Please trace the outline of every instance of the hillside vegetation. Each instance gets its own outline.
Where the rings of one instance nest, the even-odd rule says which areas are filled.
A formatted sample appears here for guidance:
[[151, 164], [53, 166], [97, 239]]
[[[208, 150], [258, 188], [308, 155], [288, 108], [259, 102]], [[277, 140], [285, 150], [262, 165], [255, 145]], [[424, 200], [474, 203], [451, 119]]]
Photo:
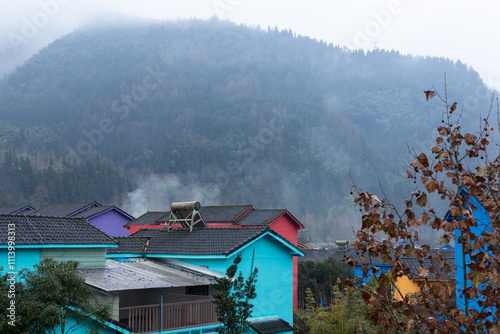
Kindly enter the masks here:
[[[158, 23], [139, 23], [86, 28], [66, 36], [46, 47], [1, 82], [0, 129], [0, 148], [4, 153], [0, 186], [0, 205], [32, 204], [40, 206], [51, 202], [93, 200], [127, 206], [127, 193], [142, 186], [140, 182], [146, 175], [176, 176], [185, 187], [203, 188], [201, 204], [253, 204], [261, 208], [287, 207], [307, 228], [307, 235], [315, 240], [352, 239], [352, 225], [359, 221], [349, 193], [351, 177], [368, 188], [377, 189], [382, 185], [389, 197], [405, 196], [409, 190], [401, 185], [406, 172], [399, 160], [408, 156], [407, 146], [428, 149], [434, 126], [442, 117], [441, 104], [426, 100], [422, 90], [442, 85], [445, 71], [449, 90], [462, 106], [468, 96], [471, 108], [463, 115], [465, 123], [478, 124], [480, 112], [488, 109], [489, 99], [482, 81], [476, 72], [459, 62], [455, 63], [447, 59], [406, 56], [393, 51], [377, 50], [366, 54], [275, 29], [262, 30], [214, 20], [208, 21], [186, 21]], [[183, 192], [165, 186], [171, 197], [182, 202], [193, 198], [179, 198]], [[418, 133], [429, 139], [429, 143], [416, 142]], [[170, 203], [162, 203], [161, 207], [148, 208], [167, 210]]]

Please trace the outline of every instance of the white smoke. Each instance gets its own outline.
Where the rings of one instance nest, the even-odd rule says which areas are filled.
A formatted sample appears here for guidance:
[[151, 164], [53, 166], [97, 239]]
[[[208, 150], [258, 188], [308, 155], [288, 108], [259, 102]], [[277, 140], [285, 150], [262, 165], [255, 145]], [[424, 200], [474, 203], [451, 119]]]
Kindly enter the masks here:
[[160, 175], [153, 174], [140, 177], [137, 189], [127, 194], [126, 211], [136, 217], [138, 217], [148, 211], [169, 211], [172, 202], [197, 201], [202, 205], [215, 205], [219, 196], [219, 190], [218, 186], [212, 183], [203, 185], [198, 183], [186, 185], [182, 182], [178, 176], [174, 174]]

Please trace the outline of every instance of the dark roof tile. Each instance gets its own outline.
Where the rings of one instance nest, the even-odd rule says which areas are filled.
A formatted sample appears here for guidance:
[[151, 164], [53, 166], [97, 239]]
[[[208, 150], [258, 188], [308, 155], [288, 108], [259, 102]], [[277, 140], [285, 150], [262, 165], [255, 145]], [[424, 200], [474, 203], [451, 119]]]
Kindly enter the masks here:
[[95, 216], [110, 210], [115, 210], [128, 217], [133, 218], [132, 216], [120, 209], [115, 206], [92, 206], [72, 216], [72, 217], [77, 218], [82, 218], [87, 219]]
[[[158, 220], [162, 217], [168, 214], [168, 212], [146, 212], [146, 213], [142, 215], [128, 223], [124, 225], [125, 227], [129, 226], [133, 226], [158, 225], [157, 220]], [[168, 215], [166, 219], [168, 220]]]
[[440, 268], [443, 261], [435, 260], [431, 261], [430, 259], [426, 258], [423, 259], [423, 266], [421, 266], [416, 258], [406, 258], [400, 258], [400, 263], [410, 270], [408, 277], [412, 279], [424, 278], [419, 275], [418, 270], [421, 267], [426, 270], [430, 270], [431, 267], [434, 267], [435, 271], [430, 273], [427, 277], [429, 279], [437, 279], [438, 274], [440, 279], [455, 279], [455, 259], [450, 257], [451, 258], [443, 258], [444, 262], [450, 266], [451, 270], [447, 271]]
[[228, 255], [242, 246], [266, 232], [268, 228], [212, 228], [194, 229], [191, 233], [189, 229], [181, 228], [172, 228], [169, 233], [167, 227], [160, 229], [143, 229], [133, 234], [134, 237], [149, 237], [150, 239], [147, 249], [148, 254], [202, 255]]
[[259, 334], [273, 334], [296, 330], [289, 323], [282, 319], [277, 317], [269, 317], [271, 318], [257, 319], [250, 322], [250, 326], [253, 330]]
[[149, 237], [115, 237], [115, 239], [118, 243], [119, 247], [115, 248], [115, 247], [107, 249], [107, 254], [145, 254], [149, 240]]
[[28, 212], [32, 212], [34, 209], [30, 206], [10, 206], [8, 207], [1, 207], [0, 210], [0, 214], [28, 214]]
[[253, 210], [247, 214], [241, 219], [236, 223], [239, 225], [246, 225], [251, 226], [260, 225], [265, 226], [263, 225], [268, 225], [279, 217], [287, 211], [283, 209], [276, 209], [274, 210]]
[[104, 245], [117, 244], [112, 238], [89, 223], [82, 219], [53, 217], [39, 216], [0, 215], [0, 244], [5, 246], [8, 242], [8, 235], [9, 227], [14, 227], [16, 241], [16, 245], [37, 245], [58, 244], [62, 245], [95, 244]]
[[246, 213], [254, 208], [253, 205], [238, 205], [234, 206], [203, 206], [200, 208], [200, 212], [205, 220], [206, 221], [227, 221], [236, 222], [242, 216]]
[[52, 204], [48, 206], [30, 213], [28, 214], [33, 215], [40, 216], [59, 217], [69, 217], [74, 214], [87, 208], [94, 206], [102, 206], [96, 202], [76, 202], [74, 203], [66, 203]]

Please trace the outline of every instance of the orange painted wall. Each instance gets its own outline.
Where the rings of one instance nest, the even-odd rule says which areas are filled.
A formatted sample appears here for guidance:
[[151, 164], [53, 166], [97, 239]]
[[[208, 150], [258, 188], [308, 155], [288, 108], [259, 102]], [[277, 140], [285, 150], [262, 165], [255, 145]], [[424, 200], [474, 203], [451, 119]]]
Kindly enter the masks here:
[[396, 286], [395, 291], [394, 298], [399, 301], [403, 300], [405, 295], [415, 293], [420, 291], [420, 289], [416, 281], [410, 280], [407, 276], [403, 276], [397, 278], [395, 285]]

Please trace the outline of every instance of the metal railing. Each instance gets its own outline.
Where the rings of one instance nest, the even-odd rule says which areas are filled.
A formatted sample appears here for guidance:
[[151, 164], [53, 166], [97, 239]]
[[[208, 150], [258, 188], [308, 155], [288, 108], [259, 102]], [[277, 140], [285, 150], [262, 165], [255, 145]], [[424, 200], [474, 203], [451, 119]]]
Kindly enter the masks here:
[[[215, 307], [211, 300], [205, 300], [201, 301], [163, 304], [163, 327], [161, 330], [169, 330], [209, 325], [217, 323], [217, 319]], [[126, 318], [120, 320], [133, 329], [135, 333], [148, 333], [160, 331], [161, 324], [161, 308], [159, 304], [147, 305], [120, 308], [120, 314], [127, 312]]]

